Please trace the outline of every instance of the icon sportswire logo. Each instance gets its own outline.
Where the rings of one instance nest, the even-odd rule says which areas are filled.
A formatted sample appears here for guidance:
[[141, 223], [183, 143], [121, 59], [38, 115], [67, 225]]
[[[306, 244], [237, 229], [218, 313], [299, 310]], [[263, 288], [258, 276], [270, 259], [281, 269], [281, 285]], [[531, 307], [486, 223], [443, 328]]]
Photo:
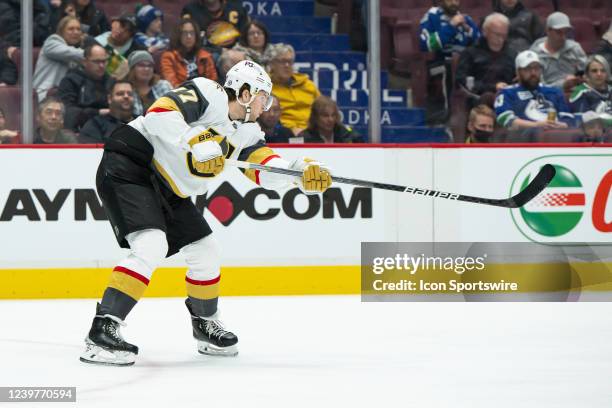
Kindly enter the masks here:
[[510, 211], [513, 222], [523, 236], [532, 241], [552, 243], [559, 242], [609, 243], [612, 239], [612, 155], [608, 154], [559, 154], [540, 157], [526, 163], [517, 173], [511, 185], [510, 194], [515, 194], [529, 183], [544, 164], [549, 163], [555, 167], [556, 175], [544, 191], [523, 207]]
[[[559, 165], [554, 165], [556, 172], [555, 176], [547, 188], [524, 207], [520, 208], [520, 213], [527, 226], [540, 235], [551, 237], [557, 237], [568, 233], [577, 226], [583, 216], [585, 205], [585, 195], [583, 186], [579, 178], [569, 168]], [[523, 181], [521, 188], [525, 187], [531, 179], [529, 174]]]

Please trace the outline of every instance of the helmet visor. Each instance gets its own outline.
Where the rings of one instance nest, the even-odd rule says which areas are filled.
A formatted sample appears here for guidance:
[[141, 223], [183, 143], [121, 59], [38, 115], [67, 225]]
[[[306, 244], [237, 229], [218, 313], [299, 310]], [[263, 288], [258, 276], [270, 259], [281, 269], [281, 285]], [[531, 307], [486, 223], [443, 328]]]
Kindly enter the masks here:
[[271, 94], [267, 94], [267, 92], [264, 97], [265, 99], [266, 97], [264, 104], [264, 111], [269, 111], [273, 103], [273, 97]]

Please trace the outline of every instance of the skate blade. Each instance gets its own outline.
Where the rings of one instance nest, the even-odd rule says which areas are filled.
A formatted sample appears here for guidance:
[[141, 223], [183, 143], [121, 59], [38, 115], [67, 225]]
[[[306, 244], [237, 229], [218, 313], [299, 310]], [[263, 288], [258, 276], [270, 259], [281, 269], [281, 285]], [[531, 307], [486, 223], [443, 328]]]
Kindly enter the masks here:
[[85, 363], [101, 365], [120, 366], [130, 366], [135, 364], [135, 354], [127, 351], [110, 351], [91, 343], [86, 343], [86, 348], [85, 352], [81, 354], [79, 360]]
[[236, 345], [234, 345], [227, 347], [218, 347], [208, 343], [202, 341], [198, 341], [198, 353], [206, 355], [217, 356], [234, 357], [238, 355], [238, 349]]

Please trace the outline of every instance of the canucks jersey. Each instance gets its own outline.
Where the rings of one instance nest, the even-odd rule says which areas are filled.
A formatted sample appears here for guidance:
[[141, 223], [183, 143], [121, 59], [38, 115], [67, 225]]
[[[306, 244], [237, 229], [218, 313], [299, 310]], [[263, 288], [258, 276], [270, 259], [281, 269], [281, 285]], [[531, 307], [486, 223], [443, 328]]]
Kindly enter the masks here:
[[468, 28], [461, 25], [456, 27], [450, 24], [450, 18], [441, 7], [431, 7], [420, 22], [420, 49], [424, 52], [433, 52], [448, 56], [454, 51], [460, 51], [464, 48], [475, 43], [480, 37], [480, 30], [469, 15], [464, 15]]
[[[264, 134], [257, 123], [233, 121], [229, 118], [228, 96], [222, 86], [213, 81], [205, 78], [195, 78], [170, 91], [151, 105], [146, 114], [135, 119], [129, 124], [144, 136], [154, 148], [153, 165], [176, 195], [183, 197], [202, 194], [207, 191], [207, 182], [215, 175], [198, 172], [190, 149], [195, 144], [211, 140], [219, 143], [225, 157], [235, 159], [287, 168], [289, 164], [273, 152], [264, 142]], [[289, 184], [289, 179], [268, 175], [264, 176], [253, 170], [245, 170], [245, 175], [253, 181], [267, 188], [282, 188]]]
[[576, 87], [570, 98], [570, 105], [574, 113], [584, 113], [590, 111], [597, 113], [607, 124], [612, 124], [612, 87], [608, 85], [606, 91], [599, 91], [591, 87], [585, 83], [584, 83]]
[[546, 121], [548, 117], [548, 113], [551, 108], [555, 110], [558, 121], [567, 123], [569, 127], [574, 127], [574, 117], [565, 101], [562, 91], [556, 88], [545, 86], [540, 84], [535, 90], [530, 90], [518, 84], [507, 87], [500, 91], [495, 101], [495, 110], [498, 124], [504, 127], [510, 127], [516, 118], [532, 121]]

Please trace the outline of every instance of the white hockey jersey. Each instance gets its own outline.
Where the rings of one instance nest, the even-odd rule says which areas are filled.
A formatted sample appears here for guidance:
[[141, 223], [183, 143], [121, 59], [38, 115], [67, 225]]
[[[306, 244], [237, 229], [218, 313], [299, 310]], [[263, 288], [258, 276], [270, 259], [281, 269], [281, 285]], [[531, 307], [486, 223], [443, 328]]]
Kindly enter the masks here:
[[[233, 121], [229, 118], [228, 97], [222, 86], [211, 80], [204, 78], [195, 78], [162, 96], [145, 113], [128, 124], [136, 129], [150, 142], [154, 149], [153, 165], [176, 195], [183, 197], [202, 194], [207, 191], [207, 183], [214, 175], [199, 172], [194, 165], [191, 149], [193, 145], [209, 140], [213, 140], [219, 143], [226, 158], [238, 159], [255, 163], [287, 168], [289, 164], [273, 152], [265, 143], [264, 134], [257, 123]], [[284, 188], [292, 182], [291, 178], [270, 173], [261, 174], [253, 170], [247, 170], [243, 173], [254, 182], [266, 188]]]

